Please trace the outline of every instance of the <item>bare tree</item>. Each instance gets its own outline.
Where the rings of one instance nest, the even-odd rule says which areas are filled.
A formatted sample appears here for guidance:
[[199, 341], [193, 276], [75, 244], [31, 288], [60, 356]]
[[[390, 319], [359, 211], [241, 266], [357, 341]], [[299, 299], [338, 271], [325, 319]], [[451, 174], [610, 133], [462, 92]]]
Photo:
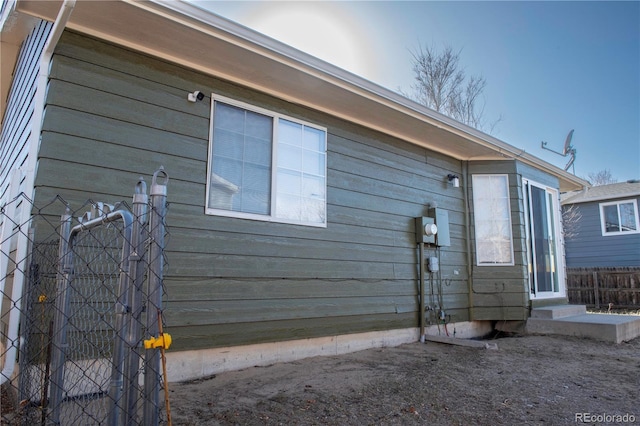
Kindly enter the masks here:
[[[401, 91], [402, 94], [434, 110], [478, 129], [485, 127], [484, 114], [484, 103], [482, 95], [486, 86], [486, 80], [481, 76], [472, 76], [468, 77], [460, 66], [460, 52], [455, 52], [451, 46], [445, 46], [442, 52], [437, 52], [435, 48], [421, 45], [415, 50], [411, 52], [413, 60], [413, 68], [415, 81], [408, 94]], [[490, 130], [492, 132], [499, 120], [491, 124]]]
[[609, 169], [605, 169], [598, 172], [592, 172], [587, 175], [587, 180], [594, 186], [598, 186], [610, 184], [617, 183], [617, 179], [613, 177]]
[[564, 206], [562, 208], [563, 232], [564, 238], [568, 240], [577, 237], [579, 233], [580, 222], [582, 215], [577, 204], [570, 204], [572, 205]]

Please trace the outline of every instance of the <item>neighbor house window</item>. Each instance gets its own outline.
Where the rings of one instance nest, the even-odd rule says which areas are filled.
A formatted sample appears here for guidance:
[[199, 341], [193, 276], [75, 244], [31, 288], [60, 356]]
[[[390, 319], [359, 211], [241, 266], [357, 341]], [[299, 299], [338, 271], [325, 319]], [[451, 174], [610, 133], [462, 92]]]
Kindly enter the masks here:
[[326, 226], [326, 129], [295, 119], [229, 99], [212, 95], [212, 119], [207, 188], [207, 213], [212, 214], [252, 219], [302, 224], [314, 226]]
[[513, 250], [508, 175], [472, 175], [475, 235], [477, 264], [481, 266], [513, 265]]
[[600, 203], [600, 211], [602, 235], [606, 236], [613, 235], [623, 235], [636, 233], [640, 232], [639, 226], [637, 201], [633, 199], [620, 201], [604, 203]]

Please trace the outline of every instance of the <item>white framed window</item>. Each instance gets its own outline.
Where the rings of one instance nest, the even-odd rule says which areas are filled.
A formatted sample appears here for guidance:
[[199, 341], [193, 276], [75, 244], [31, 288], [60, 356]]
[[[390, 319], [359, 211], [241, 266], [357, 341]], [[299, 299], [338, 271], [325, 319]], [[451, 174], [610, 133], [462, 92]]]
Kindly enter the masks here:
[[633, 199], [602, 203], [599, 204], [600, 210], [602, 236], [623, 235], [632, 234], [640, 232], [637, 200]]
[[494, 175], [472, 175], [474, 215], [476, 254], [478, 266], [512, 266], [514, 261], [508, 174], [496, 174]]
[[244, 103], [213, 94], [212, 98], [207, 185], [206, 190], [206, 213], [210, 214], [250, 219], [326, 227], [326, 129], [318, 126]]

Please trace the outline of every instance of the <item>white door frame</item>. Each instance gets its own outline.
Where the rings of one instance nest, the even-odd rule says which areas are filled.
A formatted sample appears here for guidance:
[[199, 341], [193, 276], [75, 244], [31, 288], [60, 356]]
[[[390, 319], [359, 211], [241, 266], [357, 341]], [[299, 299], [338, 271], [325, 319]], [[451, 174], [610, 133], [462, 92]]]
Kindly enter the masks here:
[[[566, 287], [564, 253], [564, 246], [562, 237], [561, 216], [561, 210], [558, 190], [528, 179], [522, 178], [525, 224], [529, 289], [530, 298], [534, 300], [566, 297]], [[550, 268], [551, 290], [539, 291], [537, 279], [538, 275], [537, 266], [541, 263], [536, 261], [535, 239], [532, 240], [531, 232], [532, 228], [531, 219], [531, 187], [535, 187], [544, 191], [545, 197], [545, 209], [547, 216], [547, 235], [551, 238], [552, 244], [550, 248], [550, 258], [545, 261], [545, 265]]]

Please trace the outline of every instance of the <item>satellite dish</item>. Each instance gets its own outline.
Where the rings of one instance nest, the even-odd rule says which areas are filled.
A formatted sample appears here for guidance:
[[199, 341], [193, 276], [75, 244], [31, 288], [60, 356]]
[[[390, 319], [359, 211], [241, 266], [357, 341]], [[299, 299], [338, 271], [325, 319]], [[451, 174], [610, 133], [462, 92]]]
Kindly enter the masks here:
[[562, 154], [564, 156], [566, 156], [571, 148], [571, 144], [572, 138], [574, 131], [574, 129], [572, 129], [568, 134], [566, 138]]
[[[569, 161], [566, 165], [564, 169], [566, 171], [572, 166], [575, 160], [575, 153], [572, 153], [572, 155]], [[575, 175], [575, 170], [574, 173]]]
[[[566, 138], [562, 152], [558, 152], [546, 147], [547, 143], [542, 140], [541, 147], [543, 149], [548, 150], [552, 152], [561, 156], [565, 157], [568, 155], [572, 155], [569, 161], [566, 165], [564, 169], [566, 171], [572, 166], [573, 166], [575, 161], [576, 155], [576, 150], [571, 144], [574, 131], [573, 128], [568, 134]], [[575, 173], [575, 166], [573, 172]]]

